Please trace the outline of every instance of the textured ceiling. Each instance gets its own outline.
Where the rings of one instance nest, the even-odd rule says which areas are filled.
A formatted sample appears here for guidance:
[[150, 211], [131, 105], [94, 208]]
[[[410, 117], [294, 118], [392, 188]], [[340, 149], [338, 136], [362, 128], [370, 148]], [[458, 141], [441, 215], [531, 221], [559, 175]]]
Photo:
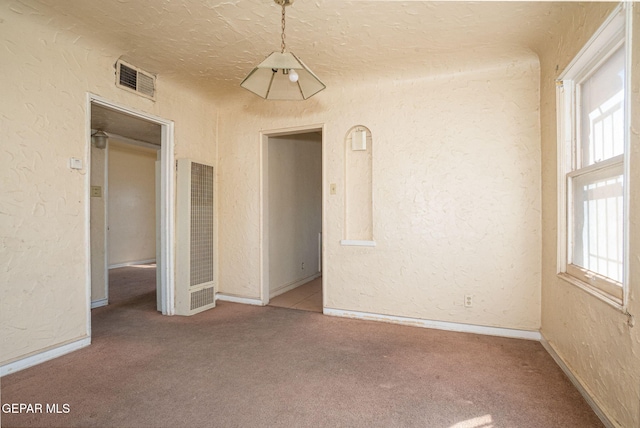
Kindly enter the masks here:
[[[426, 74], [434, 71], [439, 64], [476, 57], [536, 48], [544, 42], [549, 31], [562, 13], [580, 4], [573, 3], [531, 2], [473, 2], [297, 0], [287, 11], [287, 48], [298, 56], [323, 80], [377, 78], [388, 76]], [[16, 8], [28, 9], [28, 13], [41, 14], [53, 25], [68, 29], [84, 37], [96, 39], [122, 52], [122, 58], [148, 71], [176, 79], [208, 92], [220, 94], [237, 90], [241, 81], [252, 68], [271, 52], [280, 49], [280, 7], [271, 0], [23, 0], [15, 3]]]

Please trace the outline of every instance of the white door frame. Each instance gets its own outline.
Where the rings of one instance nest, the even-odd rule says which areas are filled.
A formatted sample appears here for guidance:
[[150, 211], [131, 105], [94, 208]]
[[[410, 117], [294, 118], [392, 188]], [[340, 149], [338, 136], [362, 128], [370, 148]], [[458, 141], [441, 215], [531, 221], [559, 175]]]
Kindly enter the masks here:
[[[322, 132], [322, 228], [323, 234], [326, 229], [325, 202], [326, 163], [325, 137], [326, 133], [324, 124], [316, 124], [303, 126], [280, 129], [269, 130], [260, 132], [260, 245], [260, 298], [262, 305], [267, 305], [269, 301], [270, 290], [269, 277], [269, 206], [268, 207], [269, 194], [268, 145], [270, 137], [276, 137], [299, 134], [317, 131]], [[324, 270], [327, 266], [325, 254], [324, 234], [321, 250]], [[325, 293], [326, 287], [325, 288], [326, 275], [322, 275], [323, 303], [324, 308]]]
[[[92, 105], [97, 105], [117, 111], [124, 114], [152, 122], [161, 126], [161, 153], [160, 204], [160, 250], [161, 258], [160, 262], [161, 270], [157, 273], [160, 277], [160, 287], [162, 315], [175, 315], [175, 295], [174, 274], [175, 258], [174, 251], [175, 233], [175, 220], [174, 215], [175, 209], [174, 126], [173, 121], [149, 114], [108, 100], [92, 93], [87, 93], [86, 135], [86, 150], [89, 155], [91, 151], [91, 111]], [[87, 319], [89, 336], [91, 332], [91, 318], [90, 314], [91, 306], [91, 268], [90, 239], [90, 198], [86, 198], [85, 211], [86, 220], [85, 231], [88, 238], [86, 243], [87, 263], [86, 267], [87, 283]], [[85, 194], [89, 195], [90, 183], [90, 163], [89, 161], [85, 181]], [[88, 154], [86, 159], [91, 159]]]

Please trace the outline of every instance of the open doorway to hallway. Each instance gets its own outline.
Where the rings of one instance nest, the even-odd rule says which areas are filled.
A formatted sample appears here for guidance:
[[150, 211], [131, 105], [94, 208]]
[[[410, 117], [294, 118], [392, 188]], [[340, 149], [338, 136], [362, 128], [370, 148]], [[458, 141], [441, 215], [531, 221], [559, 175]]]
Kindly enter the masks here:
[[263, 279], [268, 283], [268, 302], [274, 306], [322, 312], [323, 303], [322, 286], [322, 128], [313, 128], [266, 135], [263, 148], [264, 162], [263, 178], [264, 218], [263, 231], [267, 236], [263, 250], [267, 254], [268, 264]]
[[108, 137], [106, 143], [91, 139], [90, 174], [90, 243], [91, 265], [91, 309], [145, 295], [152, 298], [153, 309], [169, 314], [167, 292], [170, 288], [162, 259], [166, 256], [170, 237], [162, 225], [168, 223], [162, 210], [169, 200], [166, 194], [167, 171], [171, 172], [163, 163], [163, 144], [169, 141], [167, 130], [168, 125], [120, 107], [101, 100], [91, 100], [90, 105], [90, 123], [92, 136], [99, 131]]
[[152, 287], [150, 296], [156, 304], [156, 309], [160, 310], [156, 265], [158, 241], [157, 210], [158, 179], [156, 168], [159, 145], [148, 145], [148, 141], [154, 141], [154, 135], [147, 135], [145, 141], [112, 134], [108, 146], [108, 180], [107, 213], [108, 223], [107, 238], [108, 270], [109, 274], [108, 283], [109, 305], [127, 296], [135, 296], [145, 293], [149, 283]]
[[153, 312], [157, 311], [157, 284], [156, 263], [139, 264], [114, 268], [109, 271], [109, 307], [115, 309], [119, 307], [130, 307], [135, 304], [146, 311]]
[[323, 304], [322, 277], [319, 277], [271, 299], [269, 305], [271, 306], [302, 310], [323, 313]]

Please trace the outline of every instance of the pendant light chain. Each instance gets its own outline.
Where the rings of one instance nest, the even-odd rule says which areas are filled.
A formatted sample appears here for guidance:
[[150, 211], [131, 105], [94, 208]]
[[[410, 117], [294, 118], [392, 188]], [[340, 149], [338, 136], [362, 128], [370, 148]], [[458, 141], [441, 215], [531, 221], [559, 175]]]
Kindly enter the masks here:
[[284, 53], [286, 48], [285, 39], [285, 9], [286, 1], [282, 1], [282, 30], [281, 41], [282, 39], [281, 46], [281, 53]]

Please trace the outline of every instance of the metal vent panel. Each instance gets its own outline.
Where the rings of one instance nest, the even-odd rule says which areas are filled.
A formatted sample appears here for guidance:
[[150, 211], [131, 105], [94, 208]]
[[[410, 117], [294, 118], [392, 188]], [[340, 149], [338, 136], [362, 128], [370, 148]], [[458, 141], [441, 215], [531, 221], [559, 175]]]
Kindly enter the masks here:
[[215, 299], [214, 287], [209, 287], [198, 291], [192, 292], [190, 296], [190, 309], [194, 310], [214, 303]]
[[194, 286], [213, 281], [214, 277], [213, 266], [214, 234], [214, 228], [213, 167], [193, 162], [191, 169], [191, 208], [190, 237], [190, 285]]
[[142, 93], [152, 98], [155, 94], [155, 79], [151, 76], [149, 76], [141, 72], [138, 72], [137, 81], [137, 90]]
[[136, 90], [137, 86], [137, 71], [123, 64], [120, 64], [120, 68], [119, 81], [120, 85]]
[[119, 59], [116, 64], [116, 86], [131, 91], [148, 98], [153, 99], [155, 98], [155, 87], [156, 77], [152, 74], [138, 68]]

